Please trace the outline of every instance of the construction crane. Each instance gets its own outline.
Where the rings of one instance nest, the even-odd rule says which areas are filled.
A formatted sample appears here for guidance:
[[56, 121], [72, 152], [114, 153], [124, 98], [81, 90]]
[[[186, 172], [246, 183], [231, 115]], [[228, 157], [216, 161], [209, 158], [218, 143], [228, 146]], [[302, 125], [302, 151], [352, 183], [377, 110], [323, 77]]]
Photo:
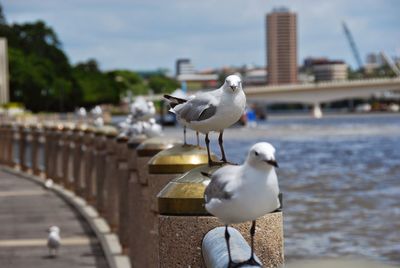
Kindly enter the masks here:
[[347, 38], [354, 56], [357, 64], [358, 64], [358, 68], [361, 69], [362, 67], [362, 62], [357, 48], [351, 33], [345, 22], [343, 21], [342, 23], [344, 32]]
[[381, 51], [380, 54], [383, 59], [385, 62], [391, 69], [395, 74], [396, 76], [400, 77], [400, 70], [396, 65], [391, 58], [387, 56], [385, 52]]

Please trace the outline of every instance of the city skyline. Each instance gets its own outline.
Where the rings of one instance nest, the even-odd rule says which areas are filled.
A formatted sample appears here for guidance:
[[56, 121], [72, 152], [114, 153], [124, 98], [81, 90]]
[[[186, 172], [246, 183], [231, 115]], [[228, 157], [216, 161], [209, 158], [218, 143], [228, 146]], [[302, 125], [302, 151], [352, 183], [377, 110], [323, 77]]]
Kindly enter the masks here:
[[298, 15], [298, 63], [308, 56], [342, 59], [355, 68], [355, 62], [341, 25], [342, 20], [346, 21], [353, 35], [364, 62], [368, 53], [383, 50], [390, 56], [400, 55], [400, 32], [396, 27], [400, 21], [396, 13], [400, 6], [400, 2], [388, 0], [384, 1], [363, 1], [362, 7], [355, 1], [337, 1], [330, 3], [315, 1], [269, 1], [256, 2], [238, 1], [219, 1], [189, 2], [176, 0], [166, 3], [159, 1], [148, 2], [119, 0], [111, 2], [107, 1], [53, 1], [16, 0], [3, 2], [3, 9], [8, 22], [31, 22], [41, 19], [55, 29], [72, 63], [94, 58], [98, 60], [103, 70], [124, 68], [138, 70], [166, 67], [173, 72], [176, 58], [190, 58], [197, 69], [211, 68], [232, 65], [238, 66], [248, 64], [265, 65], [265, 15], [277, 6], [285, 6]]

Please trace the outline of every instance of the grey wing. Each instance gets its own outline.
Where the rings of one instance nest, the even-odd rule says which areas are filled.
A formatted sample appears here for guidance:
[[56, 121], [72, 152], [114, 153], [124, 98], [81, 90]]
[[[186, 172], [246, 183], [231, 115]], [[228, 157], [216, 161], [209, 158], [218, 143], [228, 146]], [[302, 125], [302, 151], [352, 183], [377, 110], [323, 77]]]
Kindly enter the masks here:
[[208, 119], [215, 115], [217, 109], [215, 105], [212, 103], [212, 99], [208, 98], [195, 98], [183, 104], [176, 106], [174, 110], [181, 118], [188, 122], [196, 121], [200, 121]]
[[214, 175], [213, 177], [212, 175], [211, 181], [207, 187], [206, 187], [204, 196], [205, 198], [206, 203], [208, 203], [211, 199], [215, 198], [220, 199], [230, 199], [232, 195], [232, 194], [225, 189], [227, 184], [228, 184], [228, 181], [223, 179], [223, 177]]

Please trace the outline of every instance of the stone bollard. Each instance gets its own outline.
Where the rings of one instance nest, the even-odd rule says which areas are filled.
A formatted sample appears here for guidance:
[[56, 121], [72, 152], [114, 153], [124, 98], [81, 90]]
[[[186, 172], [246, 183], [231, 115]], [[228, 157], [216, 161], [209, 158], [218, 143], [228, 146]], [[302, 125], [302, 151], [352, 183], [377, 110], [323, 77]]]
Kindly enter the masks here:
[[31, 138], [32, 136], [31, 143], [31, 165], [32, 173], [38, 177], [41, 173], [39, 160], [40, 162], [40, 140], [42, 128], [41, 130], [41, 124], [31, 125]]
[[104, 193], [105, 207], [105, 217], [112, 231], [112, 232], [116, 232], [118, 227], [119, 217], [119, 184], [117, 174], [117, 159], [116, 155], [117, 149], [116, 137], [118, 133], [116, 129], [103, 127], [105, 132], [106, 140], [106, 153], [105, 176], [104, 185], [105, 189]]
[[71, 124], [64, 124], [64, 128], [62, 129], [61, 138], [62, 141], [61, 148], [62, 178], [61, 182], [64, 187], [68, 189], [72, 189], [72, 183], [73, 185], [71, 170], [72, 155], [71, 144], [73, 140], [72, 138], [73, 132], [75, 128], [74, 124], [69, 123]]
[[6, 150], [7, 150], [6, 154], [7, 164], [8, 166], [13, 168], [15, 164], [14, 161], [14, 149], [13, 151], [14, 145], [14, 129], [12, 124], [8, 124], [7, 127], [7, 146]]
[[26, 138], [27, 134], [26, 131], [26, 127], [23, 125], [19, 125], [18, 128], [19, 146], [18, 145], [19, 155], [19, 164], [20, 170], [26, 172], [28, 169], [28, 167], [26, 163], [26, 149], [27, 145]]
[[80, 181], [82, 180], [81, 173], [81, 168], [82, 164], [81, 163], [83, 159], [82, 152], [82, 143], [84, 132], [88, 126], [84, 125], [79, 125], [73, 130], [72, 139], [72, 173], [73, 182], [71, 186], [75, 194], [80, 195], [83, 193], [83, 183]]
[[6, 134], [6, 128], [4, 123], [2, 122], [0, 125], [0, 164], [6, 164], [6, 141], [7, 143]]
[[[139, 145], [148, 138], [144, 135], [138, 135], [130, 138], [127, 143], [127, 163], [128, 167], [127, 174], [128, 178], [127, 183], [127, 190], [123, 195], [127, 195], [125, 202], [128, 206], [121, 205], [120, 210], [120, 222], [119, 235], [120, 241], [122, 248], [123, 254], [129, 254], [130, 242], [130, 237], [132, 230], [131, 217], [133, 216], [132, 203], [136, 201], [135, 196], [139, 196], [140, 188], [136, 187], [138, 182], [137, 150], [136, 150]], [[119, 200], [122, 201], [122, 196]], [[135, 187], [131, 187], [132, 184]]]
[[[139, 244], [142, 249], [142, 253], [138, 255], [134, 261], [139, 267], [158, 267], [159, 263], [158, 254], [158, 238], [157, 201], [156, 194], [174, 178], [179, 174], [183, 173], [199, 165], [203, 165], [208, 162], [207, 153], [205, 149], [190, 145], [184, 145], [178, 144], [168, 149], [161, 151], [148, 162], [148, 170], [144, 169], [139, 170], [140, 201], [138, 207], [138, 211], [135, 211], [135, 217], [141, 229], [136, 235], [137, 242], [137, 248]], [[140, 156], [140, 147], [137, 152]]]
[[138, 240], [136, 235], [143, 230], [147, 230], [145, 226], [143, 226], [142, 205], [143, 196], [142, 189], [143, 181], [140, 177], [144, 175], [148, 176], [148, 170], [147, 165], [150, 159], [159, 152], [165, 149], [171, 148], [175, 144], [179, 144], [180, 140], [158, 137], [160, 138], [153, 138], [147, 139], [138, 146], [136, 144], [143, 138], [132, 139], [127, 143], [130, 148], [130, 159], [128, 164], [130, 169], [129, 190], [129, 221], [130, 229], [136, 232], [129, 232], [129, 254], [132, 266], [135, 267], [147, 267], [139, 265], [145, 262], [142, 255], [145, 250], [144, 250], [142, 241]]
[[63, 133], [64, 128], [65, 128], [64, 124], [60, 123], [58, 123], [55, 128], [53, 134], [53, 139], [54, 137], [53, 144], [53, 150], [54, 150], [52, 154], [54, 156], [54, 160], [53, 179], [56, 183], [62, 184], [63, 180], [63, 160], [62, 155], [64, 144], [64, 140], [62, 139]]
[[118, 181], [119, 202], [118, 209], [119, 207], [118, 220], [118, 235], [124, 254], [125, 252], [126, 255], [129, 241], [129, 228], [130, 230], [129, 221], [129, 184], [128, 155], [129, 154], [128, 143], [128, 137], [120, 134], [116, 139], [116, 154], [117, 168], [116, 177]]
[[106, 171], [106, 138], [105, 133], [100, 129], [95, 130], [94, 153], [94, 161], [95, 179], [96, 177], [95, 184], [96, 184], [95, 191], [95, 201], [96, 199], [95, 205], [97, 210], [102, 217], [104, 217], [105, 207], [105, 184], [104, 186]]
[[83, 156], [84, 160], [83, 161], [84, 165], [82, 173], [84, 184], [83, 196], [89, 204], [94, 204], [95, 200], [95, 186], [93, 170], [94, 164], [93, 153], [94, 149], [95, 129], [93, 128], [87, 128], [84, 132], [82, 141], [83, 145]]
[[[160, 258], [159, 267], [205, 267], [202, 258], [201, 248], [203, 237], [212, 229], [223, 224], [216, 218], [208, 214], [204, 207], [204, 190], [210, 179], [202, 175], [201, 172], [212, 173], [220, 167], [213, 167], [211, 168], [206, 165], [196, 168], [173, 180], [158, 194], [158, 204], [159, 214], [158, 218], [159, 226], [159, 254]], [[255, 243], [255, 252], [265, 267], [278, 267], [282, 265], [284, 260], [283, 243], [283, 220], [281, 211], [277, 211], [266, 215], [257, 220]], [[250, 243], [250, 237], [249, 233], [251, 222], [247, 223], [235, 224], [231, 226], [240, 231], [244, 238]]]

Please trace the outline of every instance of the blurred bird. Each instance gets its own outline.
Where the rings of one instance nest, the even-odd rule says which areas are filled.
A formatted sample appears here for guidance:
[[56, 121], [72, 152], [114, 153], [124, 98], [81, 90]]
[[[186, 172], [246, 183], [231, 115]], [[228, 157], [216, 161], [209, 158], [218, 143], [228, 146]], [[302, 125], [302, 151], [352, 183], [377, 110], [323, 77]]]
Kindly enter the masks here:
[[52, 179], [47, 179], [44, 184], [45, 188], [50, 189], [53, 187], [54, 183]]
[[51, 226], [48, 230], [49, 233], [48, 238], [47, 244], [49, 251], [49, 255], [54, 257], [57, 256], [58, 252], [58, 250], [61, 244], [60, 233], [60, 228], [56, 226]]
[[157, 124], [155, 119], [153, 118], [152, 118], [148, 120], [150, 121], [144, 122], [143, 123], [143, 134], [145, 134], [149, 138], [162, 136], [162, 129], [161, 125]]
[[143, 97], [140, 96], [136, 98], [136, 100], [131, 104], [130, 109], [130, 111], [133, 117], [136, 121], [144, 121], [149, 119], [155, 116], [156, 111], [155, 108], [154, 103], [150, 101], [146, 101]]
[[171, 107], [170, 111], [176, 114], [178, 121], [189, 128], [199, 132], [205, 134], [205, 141], [207, 149], [209, 165], [215, 164], [211, 159], [211, 157], [209, 145], [210, 141], [208, 136], [210, 131], [215, 131], [220, 133], [218, 139], [223, 162], [227, 162], [226, 156], [223, 146], [223, 132], [225, 128], [229, 127], [238, 121], [244, 112], [246, 103], [246, 98], [242, 88], [241, 78], [236, 75], [229, 75], [226, 79], [223, 85], [218, 89], [212, 91], [200, 93], [189, 99], [181, 99], [168, 95], [164, 95], [164, 98], [167, 99]]
[[275, 157], [275, 148], [270, 144], [263, 141], [252, 146], [244, 163], [240, 166], [230, 165], [226, 165], [216, 171], [211, 175], [204, 173], [202, 174], [211, 178], [211, 180], [205, 191], [205, 207], [208, 212], [217, 217], [225, 224], [225, 236], [228, 252], [230, 267], [238, 267], [232, 260], [230, 249], [229, 240], [230, 236], [228, 230], [228, 224], [240, 223], [248, 221], [252, 221], [250, 232], [251, 238], [251, 257], [242, 264], [255, 265], [259, 265], [254, 258], [254, 239], [256, 223], [256, 219], [266, 214], [274, 211], [280, 207], [278, 179], [275, 170], [278, 166]]

